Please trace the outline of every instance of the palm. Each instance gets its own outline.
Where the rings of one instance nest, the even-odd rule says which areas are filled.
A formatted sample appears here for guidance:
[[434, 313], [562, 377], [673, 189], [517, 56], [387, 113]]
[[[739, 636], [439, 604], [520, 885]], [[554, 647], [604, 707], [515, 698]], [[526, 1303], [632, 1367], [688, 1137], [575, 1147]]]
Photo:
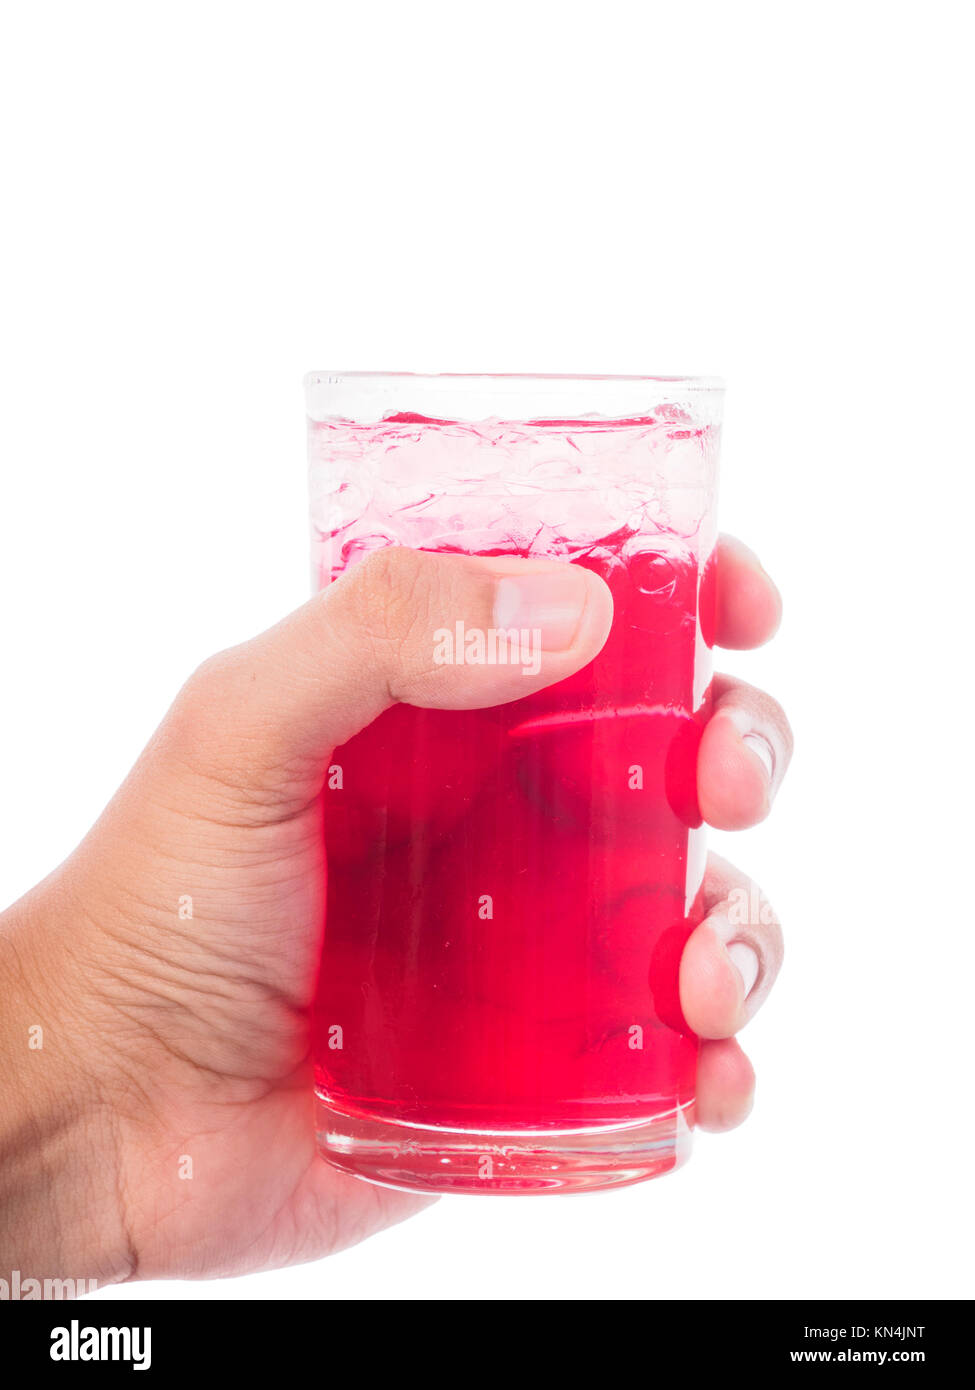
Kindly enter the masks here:
[[[130, 1234], [143, 1278], [157, 1273], [220, 1276], [321, 1257], [421, 1208], [426, 1200], [371, 1186], [324, 1164], [315, 1147], [309, 1025], [323, 910], [324, 858], [319, 808], [313, 805], [299, 817], [277, 825], [240, 826], [193, 819], [189, 825], [154, 827], [188, 846], [174, 873], [153, 857], [138, 888], [141, 914], [112, 924], [110, 938], [144, 949], [138, 981], [113, 1000], [114, 1010], [141, 1024], [139, 1072], [152, 1080], [123, 1127], [122, 1161]], [[153, 930], [145, 930], [147, 908]]]

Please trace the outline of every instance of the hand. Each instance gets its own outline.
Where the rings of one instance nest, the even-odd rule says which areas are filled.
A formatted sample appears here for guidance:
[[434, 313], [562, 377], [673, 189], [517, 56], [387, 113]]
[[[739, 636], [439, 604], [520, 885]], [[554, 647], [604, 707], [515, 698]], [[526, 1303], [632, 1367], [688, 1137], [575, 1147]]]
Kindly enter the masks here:
[[[0, 978], [6, 999], [0, 1034], [0, 1246], [11, 1265], [43, 1275], [119, 1279], [227, 1275], [316, 1259], [418, 1211], [429, 1200], [365, 1184], [320, 1161], [315, 1148], [307, 1030], [323, 908], [324, 859], [320, 792], [330, 753], [397, 700], [430, 707], [470, 708], [502, 703], [564, 678], [593, 658], [608, 634], [613, 601], [599, 577], [576, 568], [580, 621], [569, 646], [544, 651], [537, 678], [505, 666], [431, 666], [428, 633], [462, 618], [470, 626], [491, 627], [496, 577], [551, 568], [551, 562], [430, 555], [390, 548], [375, 555], [265, 634], [207, 661], [187, 683], [123, 786], [72, 858], [0, 918]], [[682, 1010], [703, 1041], [698, 1082], [698, 1123], [715, 1130], [739, 1123], [751, 1105], [753, 1072], [733, 1037], [767, 996], [781, 960], [781, 932], [768, 911], [749, 926], [729, 921], [729, 897], [749, 882], [713, 857], [706, 878], [708, 914], [685, 946], [680, 976]], [[764, 817], [791, 755], [791, 735], [775, 702], [739, 681], [718, 677], [714, 710], [701, 744], [697, 784], [702, 812], [713, 826], [738, 829]], [[779, 595], [750, 551], [724, 540], [718, 559], [718, 642], [738, 649], [766, 641], [779, 622]]]

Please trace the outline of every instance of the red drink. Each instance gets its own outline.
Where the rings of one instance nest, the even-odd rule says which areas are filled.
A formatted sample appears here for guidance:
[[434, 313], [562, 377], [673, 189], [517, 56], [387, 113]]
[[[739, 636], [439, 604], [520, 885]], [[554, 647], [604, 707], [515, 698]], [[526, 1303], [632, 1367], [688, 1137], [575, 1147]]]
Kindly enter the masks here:
[[[696, 792], [696, 755], [706, 698], [710, 535], [702, 531], [700, 501], [692, 534], [680, 534], [646, 512], [660, 503], [660, 489], [644, 488], [639, 507], [618, 525], [619, 497], [595, 509], [591, 487], [563, 524], [551, 479], [527, 509], [519, 494], [519, 526], [466, 526], [446, 538], [434, 532], [452, 508], [440, 507], [430, 535], [430, 502], [408, 519], [406, 541], [422, 549], [487, 554], [552, 554], [599, 572], [614, 594], [614, 627], [599, 657], [569, 679], [503, 707], [459, 712], [395, 707], [334, 754], [325, 797], [328, 901], [314, 1040], [317, 1088], [330, 1116], [323, 1146], [332, 1160], [373, 1179], [424, 1189], [525, 1190], [630, 1181], [674, 1166], [692, 1113], [697, 1042], [683, 1021], [678, 998], [678, 968], [703, 870], [703, 846]], [[463, 443], [481, 451], [513, 429], [499, 422], [461, 424], [400, 415], [362, 428], [345, 421], [312, 426], [319, 457], [346, 459], [357, 450], [385, 458], [392, 442], [428, 458]], [[518, 426], [546, 459], [575, 447], [607, 449], [630, 470], [634, 457], [690, 438], [698, 455], [703, 446], [690, 420], [663, 416], [608, 421], [547, 421]], [[382, 534], [363, 513], [324, 537], [321, 579], [326, 582], [375, 545], [396, 540], [405, 523], [393, 517]], [[568, 1133], [587, 1156], [564, 1163], [546, 1139]], [[607, 1137], [640, 1134], [640, 1158]], [[557, 518], [531, 537], [539, 510]], [[440, 500], [435, 476], [422, 484]], [[484, 503], [478, 492], [466, 519]], [[477, 544], [494, 528], [494, 544]]]

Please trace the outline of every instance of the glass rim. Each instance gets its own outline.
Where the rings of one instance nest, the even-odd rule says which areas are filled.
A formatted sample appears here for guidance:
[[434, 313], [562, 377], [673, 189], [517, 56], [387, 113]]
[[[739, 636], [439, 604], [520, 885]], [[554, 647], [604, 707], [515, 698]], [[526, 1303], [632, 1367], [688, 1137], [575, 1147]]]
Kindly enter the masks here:
[[721, 378], [706, 376], [670, 376], [545, 374], [504, 374], [316, 371], [308, 373], [304, 380], [307, 415], [314, 423], [345, 422], [366, 425], [404, 415], [416, 415], [437, 423], [475, 423], [488, 420], [538, 424], [562, 419], [607, 423], [645, 418], [665, 406], [677, 406], [704, 423], [719, 421], [725, 396]]
[[505, 373], [475, 372], [458, 372], [438, 373], [401, 371], [313, 370], [304, 375], [303, 384], [306, 390], [316, 386], [338, 385], [349, 380], [379, 386], [387, 382], [398, 385], [408, 382], [437, 384], [447, 389], [454, 383], [460, 388], [480, 383], [523, 385], [527, 388], [567, 388], [586, 384], [641, 383], [701, 391], [725, 391], [724, 379], [716, 375], [667, 374]]

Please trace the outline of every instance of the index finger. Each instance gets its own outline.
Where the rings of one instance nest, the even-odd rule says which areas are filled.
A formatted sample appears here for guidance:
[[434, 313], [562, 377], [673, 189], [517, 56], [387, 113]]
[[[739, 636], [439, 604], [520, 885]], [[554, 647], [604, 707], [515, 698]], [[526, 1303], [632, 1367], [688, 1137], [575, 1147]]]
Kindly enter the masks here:
[[736, 538], [723, 534], [719, 539], [716, 551], [714, 583], [716, 587], [714, 637], [716, 645], [729, 649], [743, 650], [760, 646], [772, 637], [780, 624], [782, 612], [782, 599], [777, 588], [753, 552]]

